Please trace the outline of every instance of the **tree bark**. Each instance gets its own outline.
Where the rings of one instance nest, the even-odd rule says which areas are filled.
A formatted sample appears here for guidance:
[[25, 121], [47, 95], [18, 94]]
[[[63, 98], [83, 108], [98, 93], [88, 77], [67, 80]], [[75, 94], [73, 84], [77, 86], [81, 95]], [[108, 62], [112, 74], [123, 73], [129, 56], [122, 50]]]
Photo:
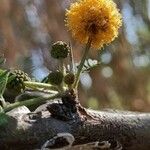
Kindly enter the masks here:
[[[112, 141], [113, 144], [116, 140], [121, 145], [123, 150], [150, 150], [150, 113], [142, 113], [134, 112], [109, 110], [99, 111], [94, 111], [89, 109], [85, 109], [81, 107], [78, 107], [78, 111], [67, 114], [67, 110], [62, 104], [53, 102], [54, 103], [48, 103], [41, 106], [34, 112], [30, 112], [26, 107], [20, 107], [13, 110], [7, 113], [8, 117], [6, 126], [0, 126], [0, 149], [9, 149], [13, 150], [22, 149], [29, 149], [27, 150], [41, 148], [44, 143], [55, 136], [59, 133], [69, 133], [73, 135], [75, 139], [73, 145], [78, 145], [93, 142], [100, 141], [98, 142], [107, 141]], [[111, 149], [115, 149], [112, 145]]]

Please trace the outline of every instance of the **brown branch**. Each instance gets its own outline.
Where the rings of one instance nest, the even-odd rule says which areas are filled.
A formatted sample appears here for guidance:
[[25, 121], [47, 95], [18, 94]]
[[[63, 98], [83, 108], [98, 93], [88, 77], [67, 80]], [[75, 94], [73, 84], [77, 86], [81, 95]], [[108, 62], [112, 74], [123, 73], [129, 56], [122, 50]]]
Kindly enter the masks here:
[[65, 107], [62, 103], [52, 103], [50, 104], [45, 104], [41, 106], [33, 113], [29, 113], [29, 110], [25, 107], [20, 107], [21, 112], [18, 112], [18, 108], [8, 113], [9, 118], [7, 123], [4, 127], [0, 127], [0, 149], [31, 149], [40, 148], [48, 140], [55, 136], [59, 133], [69, 133], [73, 135], [75, 139], [73, 144], [76, 145], [93, 142], [100, 141], [98, 142], [107, 141], [111, 143], [117, 142], [121, 144], [124, 150], [149, 150], [150, 146], [150, 114], [148, 113], [125, 112], [117, 111], [97, 111], [87, 110], [79, 106], [77, 112], [69, 112], [69, 109]]

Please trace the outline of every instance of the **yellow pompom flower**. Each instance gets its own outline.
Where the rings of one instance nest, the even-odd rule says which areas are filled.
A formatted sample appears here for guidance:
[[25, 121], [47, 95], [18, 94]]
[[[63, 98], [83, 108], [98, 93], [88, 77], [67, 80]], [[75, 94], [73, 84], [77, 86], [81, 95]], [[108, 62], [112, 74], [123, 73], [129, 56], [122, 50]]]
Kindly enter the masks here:
[[87, 43], [89, 38], [93, 39], [92, 40], [91, 46], [94, 48], [101, 48], [104, 44], [108, 44], [114, 40], [118, 35], [118, 30], [122, 24], [122, 19], [121, 15], [118, 10], [115, 3], [111, 0], [78, 0], [78, 1], [72, 4], [71, 5], [69, 10], [67, 10], [66, 15], [66, 25], [72, 33], [73, 37], [77, 40], [82, 43]]

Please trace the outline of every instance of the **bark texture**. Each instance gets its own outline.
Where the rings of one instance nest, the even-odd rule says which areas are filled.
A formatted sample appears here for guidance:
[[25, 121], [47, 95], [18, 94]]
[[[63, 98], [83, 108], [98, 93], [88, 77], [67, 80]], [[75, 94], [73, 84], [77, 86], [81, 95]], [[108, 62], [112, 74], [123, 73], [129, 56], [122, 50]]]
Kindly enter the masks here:
[[[53, 103], [48, 103], [41, 106], [34, 112], [30, 112], [26, 107], [21, 107], [8, 112], [8, 121], [6, 125], [0, 127], [0, 149], [16, 149], [14, 150], [21, 149], [40, 149], [45, 142], [55, 136], [59, 133], [69, 133], [73, 135], [75, 139], [73, 145], [77, 145], [99, 141], [99, 142], [106, 141], [111, 141], [111, 143], [117, 142], [121, 145], [123, 150], [150, 150], [150, 114], [148, 113], [125, 112], [112, 110], [96, 111], [85, 109], [79, 106], [77, 111], [68, 111], [71, 110], [67, 108], [61, 103]], [[115, 149], [112, 143], [111, 150]]]

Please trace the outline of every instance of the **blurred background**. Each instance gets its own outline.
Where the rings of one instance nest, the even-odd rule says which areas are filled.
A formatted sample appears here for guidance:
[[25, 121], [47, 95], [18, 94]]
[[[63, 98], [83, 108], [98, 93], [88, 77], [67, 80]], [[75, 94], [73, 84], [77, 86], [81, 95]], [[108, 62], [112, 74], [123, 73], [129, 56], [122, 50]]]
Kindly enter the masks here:
[[[108, 108], [113, 108], [138, 111], [150, 111], [150, 0], [115, 0], [123, 16], [123, 26], [120, 30], [120, 35], [111, 45], [104, 47], [101, 51], [91, 50], [89, 57], [92, 59], [97, 59], [101, 62], [101, 66], [88, 73], [83, 74], [81, 78], [81, 83], [79, 89], [79, 95], [81, 103], [87, 107], [95, 109]], [[30, 74], [34, 78], [40, 81], [48, 74], [49, 70], [55, 70], [57, 67], [57, 62], [49, 56], [49, 51], [51, 48], [51, 44], [59, 40], [61, 40], [72, 44], [74, 55], [76, 62], [80, 61], [83, 45], [80, 44], [72, 39], [70, 33], [68, 32], [64, 22], [65, 16], [65, 9], [69, 7], [71, 0], [0, 0], [0, 55], [4, 54], [4, 56], [8, 59], [4, 67], [7, 68], [14, 68], [21, 69]]]

